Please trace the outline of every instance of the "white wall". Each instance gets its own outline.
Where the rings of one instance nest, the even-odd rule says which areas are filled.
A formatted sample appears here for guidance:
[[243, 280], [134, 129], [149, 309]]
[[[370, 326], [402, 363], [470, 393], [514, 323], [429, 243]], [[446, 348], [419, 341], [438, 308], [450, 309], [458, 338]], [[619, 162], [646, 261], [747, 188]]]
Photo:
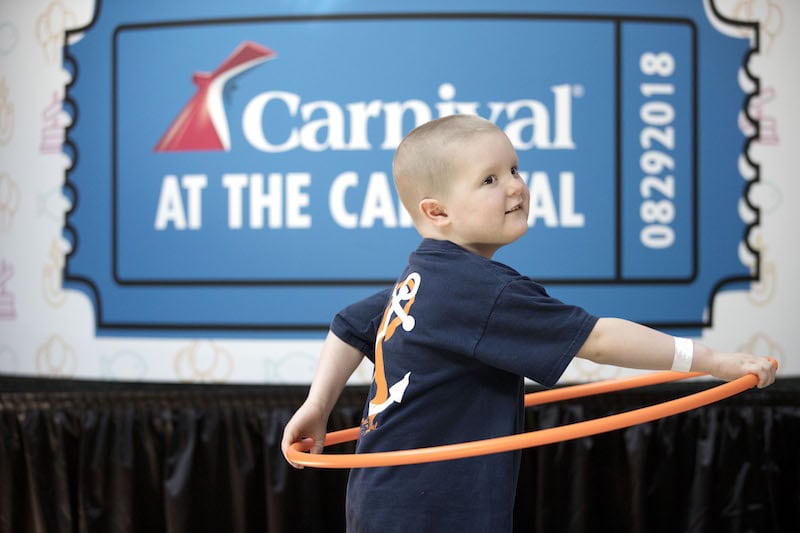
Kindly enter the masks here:
[[[69, 116], [60, 109], [69, 75], [62, 69], [61, 54], [65, 29], [83, 26], [92, 17], [92, 0], [0, 0], [0, 373], [40, 376], [156, 381], [307, 383], [312, 378], [320, 340], [253, 340], [122, 337], [97, 336], [94, 324], [94, 308], [82, 293], [62, 289], [61, 276], [68, 244], [62, 238], [64, 215], [70, 204], [61, 189], [70, 160], [60, 149]], [[793, 0], [727, 1], [717, 3], [721, 11], [727, 14], [761, 21], [761, 53], [752, 60], [751, 69], [761, 80], [761, 97], [754, 102], [752, 113], [761, 119], [762, 137], [750, 154], [761, 165], [761, 181], [752, 191], [751, 201], [761, 207], [761, 223], [750, 244], [761, 251], [762, 280], [749, 291], [731, 291], [720, 294], [714, 301], [714, 326], [703, 331], [702, 339], [715, 347], [753, 351], [774, 356], [780, 362], [782, 375], [800, 375], [800, 328], [797, 324], [800, 277], [798, 223], [800, 188], [797, 172], [800, 149], [800, 107], [794, 101], [800, 91], [800, 65], [796, 53], [800, 46], [800, 3]], [[619, 369], [598, 367], [575, 361], [562, 381], [582, 381], [627, 374]], [[365, 364], [353, 378], [358, 382], [369, 381], [370, 369]]]

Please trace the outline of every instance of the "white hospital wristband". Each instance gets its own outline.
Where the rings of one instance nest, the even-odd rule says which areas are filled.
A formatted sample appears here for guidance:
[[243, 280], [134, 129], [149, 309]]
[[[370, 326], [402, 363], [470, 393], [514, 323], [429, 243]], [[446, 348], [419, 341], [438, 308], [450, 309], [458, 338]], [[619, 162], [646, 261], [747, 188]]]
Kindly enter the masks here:
[[689, 372], [691, 368], [693, 357], [693, 340], [686, 338], [675, 337], [674, 340], [675, 347], [672, 367], [672, 371], [683, 372]]

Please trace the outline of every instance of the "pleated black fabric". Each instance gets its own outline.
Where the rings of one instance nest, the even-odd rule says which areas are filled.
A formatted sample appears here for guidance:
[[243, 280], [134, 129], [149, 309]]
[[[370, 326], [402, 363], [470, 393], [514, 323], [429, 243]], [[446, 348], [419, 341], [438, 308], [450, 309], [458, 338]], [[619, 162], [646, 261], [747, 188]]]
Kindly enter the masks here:
[[[253, 532], [343, 532], [346, 470], [290, 469], [280, 453], [282, 427], [305, 396], [307, 387], [147, 384], [44, 380], [0, 376], [0, 533]], [[795, 532], [800, 521], [800, 378], [784, 379], [764, 391], [752, 390], [709, 406], [631, 428], [523, 451], [515, 514], [516, 532], [727, 532]], [[711, 386], [709, 382], [684, 382], [539, 406], [526, 411], [526, 427], [531, 430], [590, 419], [672, 399]], [[367, 389], [357, 386], [346, 390], [331, 418], [331, 430], [358, 425]], [[353, 445], [345, 443], [330, 451], [350, 452]]]

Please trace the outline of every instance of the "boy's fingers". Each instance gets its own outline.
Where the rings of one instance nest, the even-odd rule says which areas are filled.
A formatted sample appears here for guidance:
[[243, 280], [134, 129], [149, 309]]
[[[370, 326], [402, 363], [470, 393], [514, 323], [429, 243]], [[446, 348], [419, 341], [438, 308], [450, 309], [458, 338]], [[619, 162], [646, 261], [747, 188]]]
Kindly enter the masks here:
[[778, 365], [776, 360], [771, 357], [767, 357], [762, 370], [758, 373], [759, 379], [758, 388], [764, 388], [774, 383], [776, 377], [777, 367]]
[[[284, 450], [284, 456], [291, 466], [297, 469], [303, 469], [304, 467], [303, 465], [292, 462], [287, 456], [287, 452], [289, 447]], [[313, 440], [309, 437], [304, 437], [293, 442], [288, 445], [290, 446], [296, 442], [299, 442], [304, 444], [303, 448], [307, 447]], [[316, 446], [316, 444], [310, 449], [311, 453], [316, 453], [313, 451]]]

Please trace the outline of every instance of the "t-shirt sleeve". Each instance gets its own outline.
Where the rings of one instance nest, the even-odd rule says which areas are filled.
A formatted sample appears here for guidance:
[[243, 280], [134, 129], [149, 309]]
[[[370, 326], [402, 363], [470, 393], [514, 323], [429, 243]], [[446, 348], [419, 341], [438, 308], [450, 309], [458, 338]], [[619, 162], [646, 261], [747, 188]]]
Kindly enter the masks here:
[[499, 295], [487, 321], [484, 333], [476, 346], [475, 356], [487, 364], [524, 376], [546, 386], [553, 386], [558, 380], [587, 339], [598, 319], [580, 307], [566, 304], [548, 295], [542, 286], [526, 278], [509, 283]]
[[339, 312], [334, 318], [331, 323], [330, 329], [339, 339], [358, 350], [374, 362], [374, 348], [378, 329], [392, 289], [388, 288], [350, 305]]

